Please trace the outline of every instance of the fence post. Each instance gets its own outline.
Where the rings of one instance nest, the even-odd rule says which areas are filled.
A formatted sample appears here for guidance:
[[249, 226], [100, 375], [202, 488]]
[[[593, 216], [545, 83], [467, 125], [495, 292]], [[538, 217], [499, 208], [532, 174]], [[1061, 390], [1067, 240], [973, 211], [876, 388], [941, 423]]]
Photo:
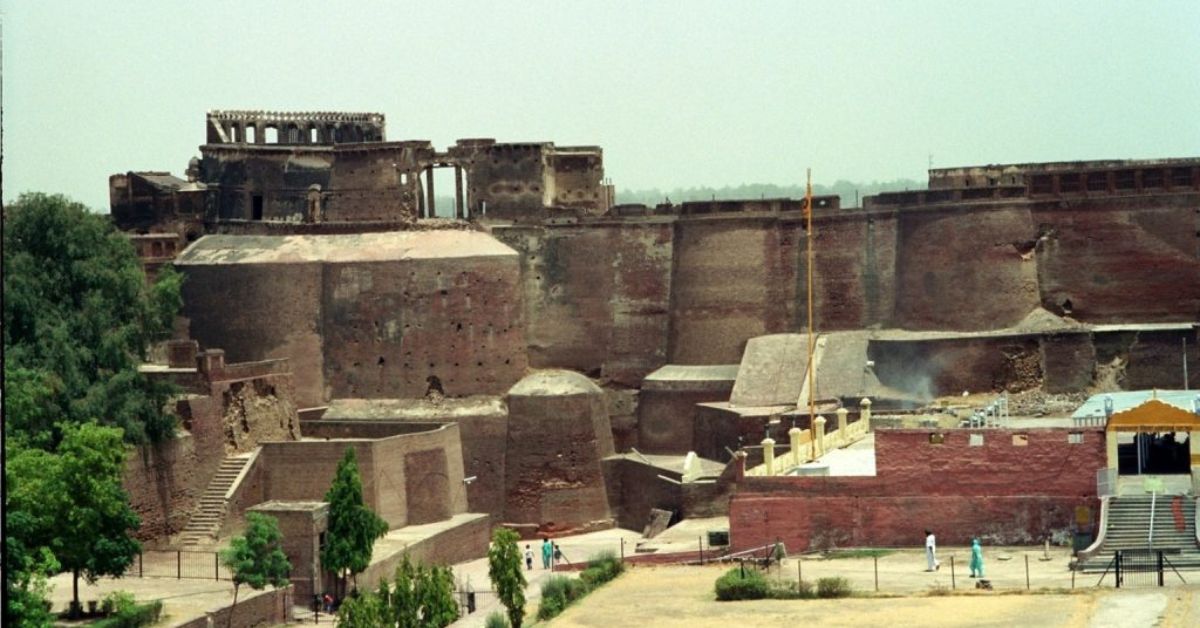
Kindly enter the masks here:
[[874, 558], [874, 581], [875, 591], [877, 592], [879, 591], [878, 570], [878, 554]]
[[952, 554], [950, 557], [951, 568], [951, 572], [952, 590], [956, 590], [955, 567], [955, 559]]
[[1026, 578], [1027, 590], [1030, 590], [1030, 578], [1029, 565], [1028, 554], [1025, 554], [1025, 566]]
[[139, 578], [144, 577], [143, 572], [143, 553], [139, 550], [138, 558]]
[[220, 577], [219, 576], [219, 553], [214, 551], [214, 572], [215, 580], [219, 581]]
[[620, 549], [620, 554], [621, 564], [624, 565], [624, 552], [625, 542], [624, 538], [621, 538]]
[[177, 549], [177, 580], [181, 578], [181, 551]]
[[799, 556], [797, 556], [797, 560], [798, 582], [798, 588], [801, 581], [802, 583], [802, 568], [801, 566], [802, 562]]
[[702, 544], [703, 536], [698, 536], [698, 543], [700, 563], [702, 566], [704, 563], [704, 558], [703, 543]]
[[1115, 562], [1116, 566], [1115, 579], [1115, 588], [1121, 588], [1122, 572], [1122, 555], [1119, 551], [1115, 553]]
[[1072, 577], [1071, 582], [1071, 587], [1073, 591], [1075, 587], [1075, 581], [1076, 577], [1077, 569], [1072, 569], [1071, 572]]

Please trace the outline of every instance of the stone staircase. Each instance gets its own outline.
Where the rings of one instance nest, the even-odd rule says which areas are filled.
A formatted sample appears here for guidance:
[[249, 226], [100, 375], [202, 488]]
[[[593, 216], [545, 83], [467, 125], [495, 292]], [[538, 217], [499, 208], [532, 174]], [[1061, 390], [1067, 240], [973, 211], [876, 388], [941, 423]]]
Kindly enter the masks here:
[[[1190, 495], [1158, 495], [1155, 500], [1149, 495], [1129, 495], [1109, 498], [1106, 528], [1101, 546], [1091, 557], [1081, 563], [1081, 570], [1085, 572], [1103, 572], [1112, 559], [1114, 552], [1120, 550], [1165, 550], [1167, 560], [1177, 569], [1200, 570], [1200, 548], [1196, 536], [1196, 498]], [[1153, 534], [1151, 535], [1151, 516], [1153, 502]]]
[[228, 456], [223, 459], [215, 475], [201, 496], [196, 510], [178, 537], [178, 544], [186, 548], [204, 545], [215, 540], [225, 519], [227, 504], [226, 495], [253, 458], [251, 454]]

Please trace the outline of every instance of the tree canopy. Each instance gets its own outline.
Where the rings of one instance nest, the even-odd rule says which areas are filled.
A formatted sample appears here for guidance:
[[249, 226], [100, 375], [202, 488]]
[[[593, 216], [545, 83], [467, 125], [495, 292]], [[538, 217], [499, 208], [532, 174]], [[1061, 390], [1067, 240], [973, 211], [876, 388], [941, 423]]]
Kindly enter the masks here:
[[10, 494], [6, 495], [6, 506], [12, 520], [7, 532], [25, 548], [45, 548], [52, 554], [60, 568], [73, 574], [74, 600], [78, 604], [78, 581], [81, 576], [91, 583], [101, 576], [123, 574], [140, 550], [140, 545], [130, 534], [141, 522], [130, 506], [122, 481], [126, 451], [121, 429], [87, 423], [63, 426], [63, 438], [56, 454], [34, 449], [12, 450], [6, 459], [5, 472]]
[[340, 574], [344, 584], [346, 577], [355, 575], [365, 570], [369, 565], [375, 540], [383, 536], [388, 531], [388, 524], [365, 505], [362, 492], [362, 484], [354, 448], [347, 447], [344, 457], [339, 463], [333, 481], [325, 499], [329, 504], [329, 517], [326, 535], [326, 545], [321, 553], [322, 567]]
[[506, 528], [498, 528], [493, 532], [492, 542], [488, 552], [489, 576], [497, 596], [506, 609], [510, 624], [514, 628], [520, 628], [525, 614], [525, 591], [526, 582], [522, 564], [522, 560], [518, 544], [519, 537], [517, 533]]
[[[256, 590], [261, 590], [269, 585], [277, 588], [287, 586], [291, 565], [281, 547], [282, 536], [275, 518], [261, 513], [251, 512], [246, 514], [246, 529], [244, 534], [233, 538], [229, 547], [219, 553], [221, 562], [231, 570], [234, 584], [234, 597], [233, 606], [236, 606], [238, 593], [241, 585], [245, 584]], [[231, 609], [229, 621], [232, 626], [233, 609]]]
[[150, 342], [166, 335], [181, 304], [181, 277], [168, 267], [152, 286], [146, 282], [131, 242], [113, 226], [107, 216], [91, 213], [82, 205], [57, 195], [27, 194], [3, 209], [3, 335], [6, 402], [3, 422], [6, 437], [51, 450], [62, 436], [59, 424], [79, 424], [93, 420], [120, 427], [129, 443], [163, 439], [172, 433], [174, 419], [162, 408], [171, 391], [166, 385], [146, 380], [136, 369]]

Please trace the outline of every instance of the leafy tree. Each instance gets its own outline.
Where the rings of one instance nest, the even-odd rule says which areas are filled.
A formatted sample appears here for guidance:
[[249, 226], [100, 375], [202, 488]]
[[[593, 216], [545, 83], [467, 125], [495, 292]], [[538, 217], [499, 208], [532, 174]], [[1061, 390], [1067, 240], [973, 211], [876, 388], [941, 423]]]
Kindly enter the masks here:
[[453, 576], [449, 568], [439, 566], [427, 567], [412, 563], [406, 554], [396, 569], [394, 586], [389, 589], [385, 580], [381, 583], [377, 595], [385, 604], [386, 625], [402, 628], [444, 628], [459, 618], [458, 604], [454, 597], [454, 585]]
[[236, 605], [240, 586], [244, 584], [256, 590], [262, 590], [268, 584], [276, 588], [287, 586], [291, 566], [280, 545], [282, 538], [276, 518], [253, 512], [246, 514], [246, 530], [244, 535], [233, 538], [229, 547], [220, 553], [220, 561], [233, 572], [234, 590], [234, 599], [229, 616], [229, 625], [232, 625], [233, 609]]
[[131, 243], [105, 216], [88, 212], [86, 208], [61, 196], [27, 194], [3, 209], [3, 332], [5, 385], [14, 387], [16, 405], [5, 409], [4, 433], [7, 437], [23, 439], [35, 446], [50, 449], [63, 437], [57, 423], [80, 424], [96, 419], [121, 427], [128, 442], [165, 439], [173, 431], [173, 418], [162, 409], [172, 388], [141, 376], [136, 369], [150, 342], [166, 334], [181, 303], [179, 275], [168, 268], [152, 286], [147, 284]]
[[367, 591], [354, 595], [342, 602], [337, 614], [337, 625], [344, 628], [376, 628], [394, 625], [388, 618], [386, 604], [376, 593]]
[[505, 528], [498, 528], [493, 532], [492, 544], [488, 551], [489, 577], [496, 593], [502, 604], [506, 607], [509, 620], [512, 628], [520, 628], [525, 612], [525, 595], [524, 591], [526, 584], [518, 542], [519, 538], [516, 532]]
[[362, 493], [362, 484], [353, 447], [347, 447], [346, 453], [338, 466], [333, 481], [325, 499], [329, 504], [329, 516], [325, 547], [322, 551], [321, 558], [323, 567], [341, 575], [343, 595], [347, 577], [357, 575], [369, 566], [375, 540], [383, 536], [388, 531], [388, 524], [365, 505]]
[[429, 628], [442, 628], [449, 625], [459, 618], [459, 607], [454, 595], [455, 585], [453, 575], [450, 569], [444, 566], [433, 566], [425, 571], [425, 579], [423, 589], [423, 604], [422, 613], [423, 625]]
[[52, 617], [45, 606], [49, 590], [46, 577], [59, 571], [58, 562], [49, 550], [47, 534], [51, 521], [21, 506], [32, 499], [36, 500], [52, 474], [57, 473], [57, 458], [41, 450], [20, 450], [12, 443], [6, 445], [4, 479], [4, 509], [6, 513], [6, 533], [4, 537], [4, 559], [5, 601], [3, 615], [3, 625], [33, 628], [52, 624]]
[[130, 507], [122, 482], [126, 450], [121, 429], [87, 423], [63, 426], [63, 439], [56, 454], [34, 449], [10, 450], [6, 466], [6, 480], [10, 482], [6, 503], [9, 517], [7, 534], [24, 548], [47, 548], [62, 569], [73, 574], [73, 607], [79, 608], [78, 581], [81, 576], [91, 583], [101, 576], [121, 576], [141, 547], [129, 534], [140, 525], [140, 520]]

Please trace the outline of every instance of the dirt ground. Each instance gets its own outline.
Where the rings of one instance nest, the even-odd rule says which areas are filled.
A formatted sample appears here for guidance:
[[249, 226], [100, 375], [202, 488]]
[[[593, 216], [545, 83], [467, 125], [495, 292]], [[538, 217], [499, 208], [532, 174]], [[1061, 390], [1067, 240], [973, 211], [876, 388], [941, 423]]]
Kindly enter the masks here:
[[689, 628], [720, 627], [775, 627], [788, 625], [921, 627], [960, 626], [1101, 628], [1111, 626], [1150, 626], [1179, 627], [1200, 625], [1200, 587], [1192, 585], [1155, 589], [1077, 589], [1075, 593], [1027, 594], [1017, 590], [991, 592], [959, 591], [952, 595], [930, 597], [919, 591], [903, 597], [781, 601], [716, 602], [713, 593], [714, 580], [728, 567], [637, 567], [593, 593], [549, 623], [553, 628], [631, 626], [677, 626]]

